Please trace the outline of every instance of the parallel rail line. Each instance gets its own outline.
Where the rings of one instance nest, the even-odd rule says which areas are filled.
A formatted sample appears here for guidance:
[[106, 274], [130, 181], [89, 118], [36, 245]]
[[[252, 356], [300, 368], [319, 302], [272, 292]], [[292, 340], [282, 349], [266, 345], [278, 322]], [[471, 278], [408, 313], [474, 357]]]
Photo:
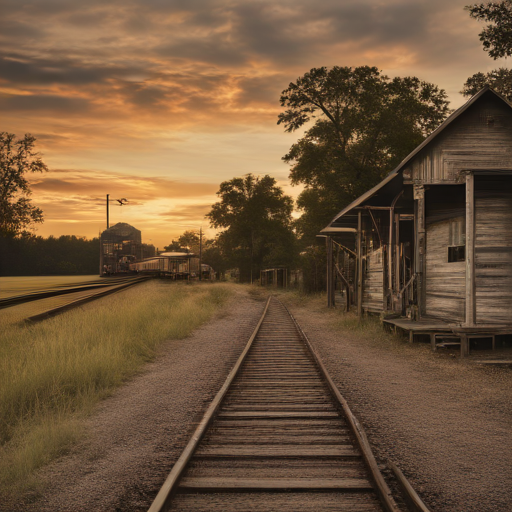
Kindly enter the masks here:
[[148, 512], [185, 511], [288, 511], [400, 512], [381, 474], [364, 433], [295, 320], [277, 299], [268, 300], [263, 314], [243, 353], [204, 416], [151, 506]]
[[0, 300], [0, 309], [11, 307], [25, 303], [63, 295], [113, 286], [118, 284], [135, 283], [147, 278], [144, 277], [133, 277], [128, 277], [114, 278], [106, 280], [105, 279], [87, 282], [77, 285], [63, 285], [44, 290], [39, 290], [25, 294], [7, 297]]
[[142, 276], [118, 278], [110, 279], [104, 281], [92, 282], [73, 286], [57, 287], [53, 289], [43, 290], [0, 300], [0, 309], [10, 307], [21, 305], [26, 303], [61, 297], [61, 296], [70, 296], [56, 307], [42, 302], [39, 308], [46, 307], [44, 311], [25, 318], [24, 321], [32, 323], [39, 322], [103, 297], [118, 292], [147, 280], [150, 277]]

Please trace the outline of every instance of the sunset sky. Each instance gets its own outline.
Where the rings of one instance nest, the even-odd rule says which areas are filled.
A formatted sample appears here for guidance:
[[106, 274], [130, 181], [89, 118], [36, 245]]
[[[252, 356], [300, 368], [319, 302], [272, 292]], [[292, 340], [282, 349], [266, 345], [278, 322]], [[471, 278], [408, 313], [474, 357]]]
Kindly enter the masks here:
[[143, 240], [161, 248], [184, 231], [201, 227], [212, 237], [205, 215], [216, 200], [219, 182], [249, 173], [273, 175], [288, 193], [295, 196], [299, 191], [288, 184], [288, 166], [280, 160], [301, 133], [286, 134], [277, 123], [280, 91], [313, 67], [375, 65], [389, 76], [416, 76], [446, 89], [453, 109], [466, 101], [459, 93], [466, 78], [508, 64], [491, 60], [483, 50], [477, 35], [483, 27], [463, 10], [468, 0], [128, 0], [79, 2], [75, 0], [0, 0], [0, 130], [23, 135], [30, 132], [38, 139], [37, 146], [51, 171], [33, 178], [33, 201], [45, 212], [45, 221], [35, 232], [41, 236], [68, 234], [93, 237], [106, 227], [105, 196], [129, 199], [128, 206], [110, 208], [111, 223], [128, 222], [142, 231]]

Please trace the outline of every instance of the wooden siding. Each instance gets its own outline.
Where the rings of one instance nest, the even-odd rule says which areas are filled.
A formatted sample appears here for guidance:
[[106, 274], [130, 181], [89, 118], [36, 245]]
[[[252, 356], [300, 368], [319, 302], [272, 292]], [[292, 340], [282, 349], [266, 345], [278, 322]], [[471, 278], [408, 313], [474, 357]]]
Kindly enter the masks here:
[[475, 249], [476, 324], [512, 324], [512, 179], [503, 179], [492, 182], [477, 179], [475, 189], [476, 230]]
[[469, 169], [512, 169], [512, 110], [495, 96], [488, 96], [483, 98], [476, 104], [457, 119], [417, 156], [404, 171], [404, 183], [439, 184], [448, 184], [461, 183], [460, 172]]
[[379, 312], [383, 310], [384, 286], [384, 260], [382, 247], [366, 255], [366, 266], [364, 275], [363, 294], [363, 309], [374, 312]]
[[465, 318], [465, 262], [456, 262], [448, 263], [448, 250], [450, 231], [450, 220], [427, 224], [426, 258], [426, 314], [452, 322], [464, 322]]

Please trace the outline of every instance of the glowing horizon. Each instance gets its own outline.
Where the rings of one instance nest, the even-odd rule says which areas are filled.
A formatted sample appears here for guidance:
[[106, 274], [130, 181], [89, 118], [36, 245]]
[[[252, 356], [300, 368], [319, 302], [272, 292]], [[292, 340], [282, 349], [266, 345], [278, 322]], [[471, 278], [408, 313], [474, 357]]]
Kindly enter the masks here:
[[0, 92], [1, 130], [21, 136], [31, 132], [37, 139], [36, 147], [52, 172], [33, 176], [33, 200], [45, 213], [45, 223], [38, 226], [35, 234], [59, 236], [63, 234], [94, 237], [106, 227], [104, 196], [129, 198], [129, 205], [111, 209], [111, 225], [125, 221], [142, 231], [143, 241], [162, 248], [184, 231], [202, 226], [209, 237], [214, 234], [204, 217], [216, 200], [219, 183], [248, 173], [272, 175], [290, 196], [300, 191], [288, 183], [288, 166], [280, 160], [301, 133], [287, 134], [276, 124], [281, 90], [313, 67], [375, 65], [387, 76], [417, 76], [446, 90], [454, 109], [466, 101], [459, 93], [466, 78], [479, 71], [485, 72], [504, 65], [489, 58], [482, 50], [477, 33], [483, 28], [463, 10], [468, 0], [451, 1], [365, 0], [334, 1], [202, 0], [192, 2], [145, 0], [79, 3], [56, 0], [18, 2], [5, 1], [0, 26]]

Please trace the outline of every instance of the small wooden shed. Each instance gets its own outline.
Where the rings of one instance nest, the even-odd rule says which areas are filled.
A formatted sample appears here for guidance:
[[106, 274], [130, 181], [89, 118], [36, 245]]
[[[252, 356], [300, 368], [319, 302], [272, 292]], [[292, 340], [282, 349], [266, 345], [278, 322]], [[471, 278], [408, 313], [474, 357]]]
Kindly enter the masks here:
[[288, 288], [288, 267], [275, 267], [277, 268], [265, 269], [260, 271], [260, 284], [263, 286], [268, 286], [278, 288]]
[[336, 215], [322, 233], [327, 236], [328, 260], [328, 305], [333, 306], [337, 286], [347, 293], [349, 304], [356, 308], [359, 315], [365, 312], [382, 313], [389, 325], [407, 330], [412, 340], [416, 334], [430, 334], [433, 348], [452, 336], [455, 343], [460, 343], [463, 355], [468, 352], [470, 338], [488, 338], [495, 347], [497, 336], [512, 335], [512, 106], [501, 96], [486, 86], [454, 113], [381, 182]]

